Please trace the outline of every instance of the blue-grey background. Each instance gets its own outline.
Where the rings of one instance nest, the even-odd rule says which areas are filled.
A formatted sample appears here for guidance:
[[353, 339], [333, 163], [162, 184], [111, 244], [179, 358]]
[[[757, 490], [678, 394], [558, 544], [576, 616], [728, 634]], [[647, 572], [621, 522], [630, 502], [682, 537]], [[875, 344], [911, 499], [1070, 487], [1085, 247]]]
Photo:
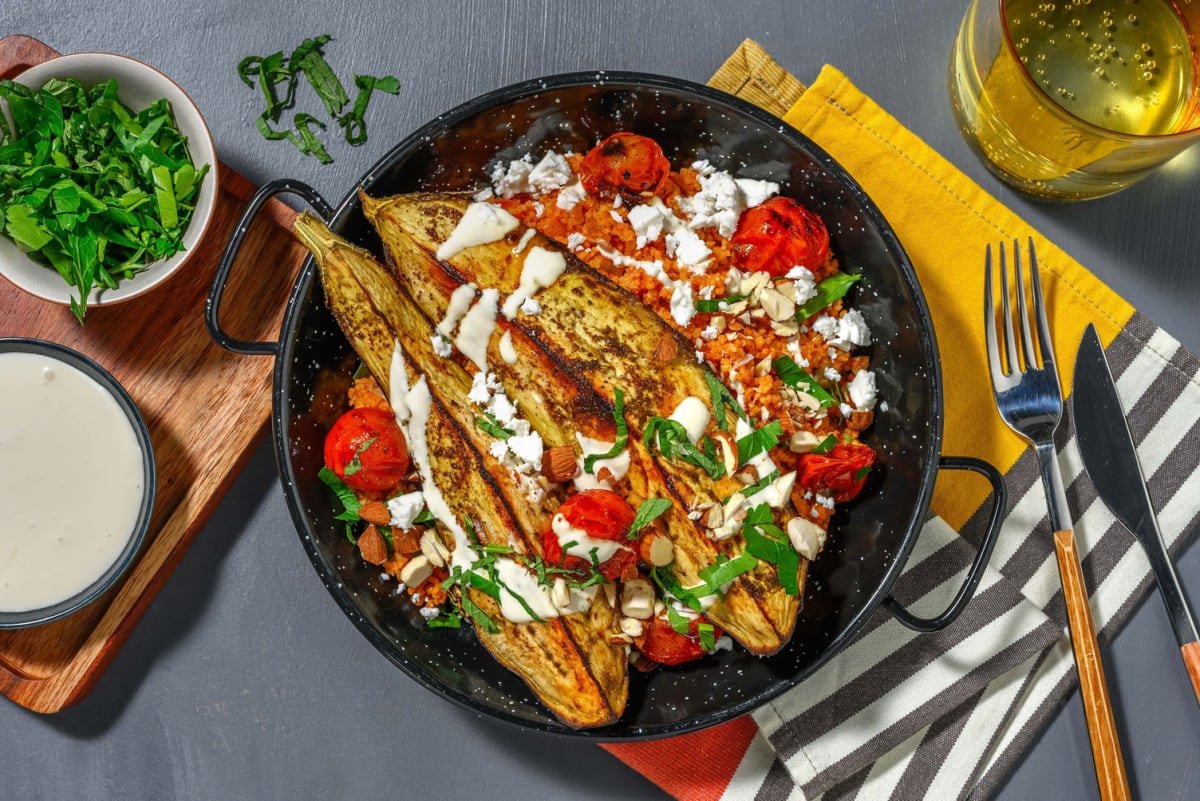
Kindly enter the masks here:
[[[929, 143], [1194, 350], [1200, 349], [1198, 242], [1200, 152], [1192, 153], [1122, 195], [1088, 204], [1043, 206], [1005, 189], [979, 165], [961, 140], [950, 112], [946, 90], [948, 53], [967, 0], [670, 0], [574, 0], [361, 0], [353, 3], [204, 0], [187, 4], [125, 0], [2, 0], [0, 34], [28, 33], [62, 52], [101, 50], [138, 57], [174, 77], [206, 114], [222, 161], [256, 182], [287, 176], [301, 178], [335, 201], [394, 143], [429, 118], [481, 93], [540, 74], [600, 68], [657, 72], [704, 82], [745, 37], [755, 38], [802, 80], [831, 62]], [[281, 499], [269, 446], [264, 442], [94, 691], [74, 708], [54, 716], [40, 717], [0, 699], [0, 799], [269, 799], [312, 798], [663, 799], [663, 793], [598, 748], [519, 734], [453, 707], [416, 685], [379, 656], [338, 611], [302, 552]], [[1142, 799], [1200, 799], [1200, 710], [1186, 681], [1162, 604], [1152, 595], [1104, 655], [1132, 784]], [[335, 36], [324, 52], [338, 74], [393, 74], [403, 83], [399, 97], [375, 96], [368, 113], [369, 142], [353, 149], [327, 136], [335, 163], [323, 166], [300, 156], [286, 143], [264, 141], [253, 128], [262, 100], [235, 76], [241, 57], [291, 49], [304, 38], [324, 33]], [[1000, 796], [1003, 800], [1098, 798], [1082, 711], [1076, 694], [1033, 747]], [[1200, 599], [1200, 549], [1191, 548], [1178, 567], [1194, 598]]]

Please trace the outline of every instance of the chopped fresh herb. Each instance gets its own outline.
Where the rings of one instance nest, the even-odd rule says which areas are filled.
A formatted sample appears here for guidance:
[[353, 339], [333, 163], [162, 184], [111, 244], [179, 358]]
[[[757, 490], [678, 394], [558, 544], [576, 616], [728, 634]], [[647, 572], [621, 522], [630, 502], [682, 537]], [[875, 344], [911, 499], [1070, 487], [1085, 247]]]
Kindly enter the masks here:
[[461, 627], [462, 619], [457, 613], [449, 612], [444, 612], [437, 617], [429, 619], [425, 622], [428, 628], [452, 628], [457, 629]]
[[742, 531], [746, 541], [746, 551], [761, 560], [776, 565], [779, 583], [789, 595], [799, 595], [798, 575], [799, 565], [799, 555], [792, 547], [783, 531], [773, 524], [773, 516], [768, 504], [761, 504], [751, 508], [742, 524]]
[[627, 534], [627, 540], [633, 540], [638, 539], [638, 533], [655, 519], [662, 515], [672, 505], [670, 500], [656, 497], [643, 501], [639, 506], [634, 519]]
[[363, 144], [367, 139], [366, 127], [364, 117], [371, 93], [375, 91], [381, 91], [394, 95], [398, 94], [400, 86], [398, 80], [390, 76], [381, 78], [365, 75], [355, 75], [355, 82], [358, 92], [353, 108], [350, 112], [338, 118], [338, 123], [345, 131], [346, 141], [353, 146]]
[[698, 575], [705, 583], [712, 594], [720, 594], [720, 587], [745, 573], [752, 571], [758, 565], [758, 559], [750, 553], [743, 553], [732, 559], [720, 554], [715, 563], [701, 570]]
[[801, 323], [805, 323], [808, 319], [837, 300], [845, 296], [852, 285], [860, 279], [862, 275], [853, 275], [840, 272], [822, 281], [817, 285], [814, 297], [798, 307], [795, 314], [796, 320]]
[[869, 465], [864, 465], [857, 470], [854, 475], [854, 480], [859, 481], [865, 478], [871, 471], [872, 467]]
[[361, 507], [361, 503], [350, 488], [328, 467], [322, 467], [318, 473], [319, 479], [333, 490], [339, 499], [343, 507], [343, 511], [334, 517], [334, 519], [353, 522], [360, 520], [358, 512]]
[[395, 549], [395, 544], [391, 526], [382, 525], [377, 527], [377, 529], [383, 537], [387, 545], [389, 554], [394, 553]]
[[612, 447], [607, 452], [587, 455], [584, 460], [584, 471], [593, 475], [596, 461], [615, 457], [624, 451], [627, 446], [628, 438], [628, 432], [624, 414], [623, 390], [617, 388], [614, 392], [614, 407], [613, 416], [616, 426], [616, 437]]
[[703, 372], [704, 379], [710, 393], [715, 418], [719, 427], [723, 431], [728, 430], [725, 407], [727, 405], [734, 410], [735, 414], [747, 423], [749, 419], [746, 413], [724, 384], [713, 374], [707, 370]]
[[712, 653], [715, 649], [715, 630], [712, 624], [702, 622], [698, 624], [697, 629], [702, 650], [707, 653]]
[[479, 429], [492, 436], [505, 441], [515, 435], [514, 431], [502, 427], [493, 415], [488, 413], [483, 417], [477, 417], [475, 421], [476, 425]]
[[346, 465], [344, 469], [344, 475], [349, 476], [356, 475], [362, 468], [360, 456], [379, 438], [373, 435], [357, 447], [351, 459]]
[[414, 524], [423, 525], [432, 525], [436, 523], [436, 518], [428, 508], [424, 508], [413, 521]]
[[8, 101], [13, 124], [0, 123], [0, 230], [33, 260], [58, 272], [76, 293], [69, 306], [82, 325], [89, 296], [95, 287], [113, 289], [155, 263], [184, 250], [183, 235], [195, 209], [208, 164], [196, 169], [168, 102], [160, 98], [136, 113], [121, 102], [115, 79], [86, 88], [79, 80], [51, 79], [36, 90], [8, 80], [0, 80], [0, 97]]
[[789, 356], [778, 356], [772, 362], [772, 366], [783, 382], [789, 386], [809, 394], [816, 398], [822, 407], [828, 407], [836, 403], [834, 396], [817, 382], [813, 377], [803, 370]]
[[739, 466], [744, 466], [761, 453], [765, 453], [777, 445], [782, 434], [782, 426], [778, 420], [772, 420], [761, 428], [753, 430], [748, 434], [737, 440]]
[[763, 490], [782, 475], [778, 469], [777, 469], [772, 471], [758, 481], [742, 490], [741, 491], [744, 497], [749, 498]]
[[[351, 109], [346, 110], [349, 99], [345, 88], [323, 56], [322, 47], [332, 39], [328, 34], [306, 39], [287, 58], [281, 50], [267, 57], [250, 56], [239, 61], [237, 72], [242, 81], [253, 89], [255, 76], [267, 106], [255, 122], [258, 129], [267, 140], [288, 139], [304, 154], [314, 156], [323, 164], [334, 161], [311, 126], [326, 127], [324, 123], [309, 113], [299, 112], [294, 115], [290, 126], [281, 131], [271, 126], [280, 122], [283, 112], [294, 106], [298, 77], [302, 75], [321, 101], [326, 114], [342, 128], [348, 145], [359, 146], [367, 140], [365, 113], [373, 92], [380, 91], [395, 95], [401, 86], [395, 77], [387, 76], [354, 75], [357, 96]], [[275, 90], [282, 85], [283, 92]]]
[[644, 434], [644, 442], [648, 450], [656, 447], [665, 458], [672, 459], [677, 458], [700, 467], [706, 471], [711, 478], [718, 479], [725, 475], [724, 464], [716, 458], [716, 447], [711, 438], [705, 437], [700, 446], [692, 444], [683, 425], [679, 421], [653, 416], [647, 423]]
[[465, 591], [459, 594], [459, 601], [464, 614], [468, 616], [485, 632], [494, 634], [499, 633], [500, 629], [498, 625], [477, 605], [471, 600], [468, 593]]
[[677, 633], [683, 636], [689, 636], [691, 619], [683, 614], [675, 608], [674, 604], [668, 603], [666, 606], [667, 619], [673, 630]]
[[695, 307], [698, 312], [714, 313], [728, 310], [729, 306], [735, 303], [746, 299], [747, 295], [737, 294], [733, 294], [722, 298], [706, 299], [699, 300], [695, 303]]
[[832, 434], [827, 436], [823, 439], [810, 451], [815, 454], [822, 455], [828, 453], [834, 447], [837, 445], [837, 436]]
[[351, 377], [356, 380], [370, 375], [370, 372], [364, 362], [359, 361]]
[[651, 578], [660, 589], [665, 599], [674, 598], [698, 613], [703, 613], [703, 604], [700, 596], [693, 590], [685, 588], [680, 584], [676, 576], [669, 570], [656, 568], [651, 569]]

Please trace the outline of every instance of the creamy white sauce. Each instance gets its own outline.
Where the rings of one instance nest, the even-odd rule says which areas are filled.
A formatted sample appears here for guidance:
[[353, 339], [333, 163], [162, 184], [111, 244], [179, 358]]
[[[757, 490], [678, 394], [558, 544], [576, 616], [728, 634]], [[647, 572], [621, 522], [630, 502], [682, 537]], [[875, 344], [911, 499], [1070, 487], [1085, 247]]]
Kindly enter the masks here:
[[510, 365], [515, 364], [518, 359], [518, 355], [512, 341], [511, 332], [506, 330], [502, 336], [498, 345], [499, 353], [503, 361]]
[[389, 368], [389, 400], [398, 424], [403, 430], [410, 416], [410, 412], [407, 401], [407, 395], [409, 391], [409, 381], [399, 341], [395, 340], [392, 356]]
[[688, 396], [682, 400], [668, 418], [680, 423], [684, 428], [691, 443], [696, 444], [703, 435], [711, 418], [711, 414], [705, 403], [699, 398], [695, 396]]
[[631, 549], [618, 541], [592, 538], [582, 529], [572, 526], [563, 514], [556, 514], [552, 520], [551, 528], [564, 552], [569, 555], [583, 558], [590, 561], [592, 552], [595, 551], [597, 561], [602, 564], [607, 561], [620, 551]]
[[459, 321], [469, 308], [475, 297], [477, 288], [474, 284], [469, 283], [457, 287], [451, 295], [444, 317], [437, 325], [437, 330], [445, 337], [452, 337]]
[[[586, 611], [590, 606], [596, 591], [595, 585], [585, 590], [570, 589], [569, 601], [563, 609], [559, 609], [552, 599], [551, 588], [538, 583], [537, 576], [514, 560], [503, 557], [496, 560], [497, 577], [501, 583], [500, 600], [501, 612], [506, 619], [515, 623], [528, 623], [534, 620], [526, 609], [525, 604], [539, 619], [550, 619], [565, 614], [573, 614]], [[525, 601], [524, 606], [516, 596]]]
[[[593, 466], [593, 473], [587, 473], [584, 469], [585, 458], [590, 455], [605, 453], [611, 450], [614, 443], [590, 438], [576, 432], [575, 436], [580, 445], [582, 452], [578, 460], [578, 472], [572, 483], [578, 491], [597, 488], [613, 490], [615, 484], [626, 476], [630, 468], [631, 458], [628, 448], [613, 457], [596, 460]], [[599, 480], [596, 475], [605, 467], [612, 475], [611, 480]]]
[[443, 261], [451, 258], [466, 248], [498, 241], [519, 226], [519, 221], [505, 210], [493, 204], [484, 202], [474, 202], [469, 204], [462, 217], [446, 241], [439, 246], [436, 252], [436, 257]]
[[512, 319], [525, 302], [539, 290], [549, 286], [566, 270], [566, 260], [561, 253], [535, 246], [530, 249], [523, 262], [521, 275], [518, 287], [506, 300], [503, 307], [503, 312], [507, 318]]
[[0, 611], [17, 612], [39, 609], [64, 601], [86, 589], [114, 564], [131, 538], [145, 493], [142, 452], [135, 430], [114, 398], [101, 385], [71, 365], [38, 353], [0, 353], [0, 519]]
[[463, 317], [459, 325], [459, 330], [455, 340], [455, 346], [481, 370], [487, 370], [487, 348], [495, 328], [499, 297], [499, 291], [493, 288], [483, 290], [478, 300]]
[[404, 432], [412, 460], [417, 465], [426, 506], [430, 513], [453, 534], [456, 545], [454, 552], [454, 564], [458, 564], [460, 552], [470, 552], [469, 548], [459, 547], [469, 542], [467, 536], [447, 504], [433, 477], [430, 462], [426, 430], [432, 406], [432, 397], [423, 375], [405, 395], [405, 403], [410, 412], [408, 424]]

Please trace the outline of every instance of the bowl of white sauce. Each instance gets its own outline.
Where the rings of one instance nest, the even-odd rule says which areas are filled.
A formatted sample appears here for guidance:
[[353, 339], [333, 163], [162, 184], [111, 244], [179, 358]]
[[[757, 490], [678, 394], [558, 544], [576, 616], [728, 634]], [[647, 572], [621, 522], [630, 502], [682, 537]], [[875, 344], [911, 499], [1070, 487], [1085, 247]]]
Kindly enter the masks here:
[[134, 561], [148, 528], [155, 495], [156, 469], [148, 430], [132, 399], [116, 379], [88, 357], [53, 342], [23, 338], [0, 338], [0, 630], [35, 626], [67, 616], [101, 597]]

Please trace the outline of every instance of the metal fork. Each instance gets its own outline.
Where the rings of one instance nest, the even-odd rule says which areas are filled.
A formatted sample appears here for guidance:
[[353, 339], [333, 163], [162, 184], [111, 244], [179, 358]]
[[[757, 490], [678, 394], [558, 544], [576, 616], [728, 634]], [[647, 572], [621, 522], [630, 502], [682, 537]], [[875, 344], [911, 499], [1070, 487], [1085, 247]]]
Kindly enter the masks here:
[[[998, 322], [993, 296], [992, 247], [986, 247], [984, 311], [986, 348], [996, 404], [1003, 422], [1034, 446], [1047, 499], [1075, 659], [1102, 800], [1131, 798], [1097, 641], [1053, 439], [1062, 415], [1063, 401], [1047, 319], [1032, 237], [1028, 243], [1030, 289], [1037, 329], [1036, 339], [1031, 329], [1019, 244], [1012, 242], [1018, 321], [1012, 317], [1005, 245], [999, 244], [1001, 316]], [[1003, 360], [996, 326], [1003, 340]]]

